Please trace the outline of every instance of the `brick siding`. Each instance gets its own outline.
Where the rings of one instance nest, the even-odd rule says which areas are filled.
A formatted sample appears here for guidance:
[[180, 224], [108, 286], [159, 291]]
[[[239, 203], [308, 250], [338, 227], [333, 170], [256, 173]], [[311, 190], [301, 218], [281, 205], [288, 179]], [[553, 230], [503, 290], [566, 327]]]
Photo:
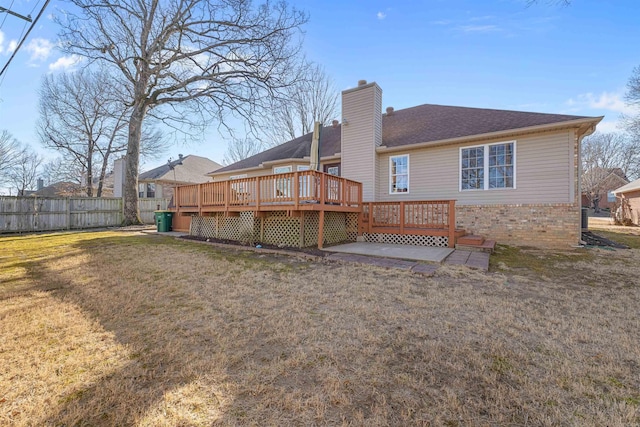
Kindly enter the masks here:
[[456, 205], [456, 218], [457, 228], [464, 228], [468, 234], [478, 234], [503, 244], [557, 248], [567, 248], [578, 244], [580, 237], [580, 208], [574, 204], [515, 204], [511, 205]]

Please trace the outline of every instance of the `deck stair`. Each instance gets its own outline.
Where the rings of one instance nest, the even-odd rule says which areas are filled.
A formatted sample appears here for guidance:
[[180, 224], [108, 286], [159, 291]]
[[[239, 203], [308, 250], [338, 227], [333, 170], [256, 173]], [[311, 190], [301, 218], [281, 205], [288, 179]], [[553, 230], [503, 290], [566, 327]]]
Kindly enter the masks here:
[[494, 240], [486, 240], [483, 236], [475, 235], [464, 235], [466, 236], [459, 237], [456, 242], [456, 249], [460, 250], [473, 251], [492, 253], [494, 250], [496, 243]]

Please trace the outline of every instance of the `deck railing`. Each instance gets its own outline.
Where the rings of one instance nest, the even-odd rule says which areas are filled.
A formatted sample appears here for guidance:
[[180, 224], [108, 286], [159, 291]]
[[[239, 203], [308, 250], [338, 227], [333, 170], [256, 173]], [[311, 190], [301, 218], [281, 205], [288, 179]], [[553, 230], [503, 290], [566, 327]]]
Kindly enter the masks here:
[[176, 187], [174, 195], [175, 205], [178, 210], [189, 209], [229, 209], [245, 207], [250, 207], [258, 210], [262, 207], [267, 210], [269, 206], [284, 205], [290, 205], [294, 209], [299, 209], [301, 205], [312, 204], [352, 207], [362, 206], [362, 183], [316, 171], [300, 171], [295, 172], [249, 178], [182, 186]]
[[389, 202], [376, 202], [364, 203], [360, 228], [360, 232], [366, 233], [411, 234], [421, 234], [432, 235], [436, 234], [447, 236], [451, 246], [455, 241], [455, 200], [437, 200], [433, 201], [411, 201]]

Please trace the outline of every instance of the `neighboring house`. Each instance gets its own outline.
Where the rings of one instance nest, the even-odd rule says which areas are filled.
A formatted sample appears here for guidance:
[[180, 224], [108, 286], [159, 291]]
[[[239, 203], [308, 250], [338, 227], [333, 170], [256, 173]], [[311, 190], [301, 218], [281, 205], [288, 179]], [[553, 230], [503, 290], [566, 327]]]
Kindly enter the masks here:
[[614, 190], [614, 194], [621, 200], [623, 209], [625, 209], [624, 215], [631, 220], [632, 223], [636, 225], [640, 225], [640, 178]]
[[582, 184], [582, 206], [592, 208], [594, 199], [598, 199], [598, 207], [601, 209], [609, 209], [616, 205], [615, 197], [613, 191], [630, 182], [621, 168], [595, 168], [583, 173], [581, 180]]
[[[54, 183], [47, 186], [43, 186], [36, 191], [31, 194], [32, 196], [55, 197], [71, 197], [86, 196], [86, 192], [80, 184], [72, 182], [67, 182], [63, 181]], [[40, 179], [38, 185], [41, 186]]]
[[[580, 210], [580, 145], [582, 138], [594, 132], [602, 117], [590, 117], [436, 105], [427, 104], [395, 111], [391, 106], [382, 114], [382, 90], [377, 84], [360, 81], [357, 87], [342, 92], [342, 122], [322, 128], [320, 140], [320, 171], [362, 183], [357, 232], [367, 240], [381, 240], [401, 243], [419, 241], [396, 236], [394, 240], [381, 235], [387, 232], [406, 235], [416, 229], [416, 235], [429, 233], [428, 224], [437, 222], [424, 215], [448, 217], [455, 220], [455, 233], [448, 235], [449, 243], [463, 233], [481, 234], [508, 244], [566, 247], [576, 245], [581, 239]], [[254, 177], [279, 176], [273, 174], [306, 174], [310, 161], [312, 134], [308, 134], [238, 162], [211, 172], [214, 182], [231, 180], [231, 191], [242, 195], [248, 200], [243, 209], [256, 205], [248, 188], [253, 185], [262, 198], [269, 187], [251, 182]], [[299, 178], [298, 184], [291, 178], [275, 178], [276, 193], [281, 185], [293, 182], [290, 188], [306, 189], [306, 178]], [[346, 218], [334, 221], [333, 228], [354, 222], [347, 213]], [[440, 207], [428, 212], [424, 209], [432, 201], [440, 201]], [[300, 233], [308, 233], [308, 220], [300, 220]], [[277, 194], [267, 200], [290, 200], [288, 194]], [[338, 198], [336, 203], [351, 208], [356, 205]], [[264, 224], [248, 223], [247, 227], [263, 230]], [[178, 218], [178, 228], [189, 228], [182, 220], [183, 212]], [[192, 215], [200, 216], [205, 210], [201, 203], [199, 210], [192, 210]], [[236, 209], [232, 202], [226, 202], [226, 213]], [[382, 232], [373, 236], [368, 222]], [[211, 201], [210, 209], [218, 211], [222, 206]], [[200, 230], [214, 225], [199, 221]], [[353, 226], [348, 226], [347, 236], [353, 237]], [[221, 219], [215, 219], [215, 228], [221, 229]], [[395, 231], [383, 225], [394, 223]], [[281, 226], [274, 235], [284, 233]], [[297, 217], [293, 209], [288, 217]], [[331, 197], [326, 193], [321, 201]], [[311, 216], [314, 225], [319, 220]], [[442, 240], [436, 240], [435, 244], [442, 245]], [[268, 208], [260, 204], [260, 211]], [[296, 209], [301, 208], [296, 198]]]
[[[170, 161], [163, 165], [142, 173], [138, 176], [138, 196], [141, 198], [171, 198], [173, 195], [173, 189], [176, 185], [195, 184], [211, 181], [206, 174], [212, 171], [219, 169], [221, 165], [207, 158], [193, 155], [188, 155], [184, 156], [180, 154], [178, 160]], [[116, 185], [121, 185], [122, 180], [118, 180], [116, 171]], [[118, 164], [115, 168], [119, 171], [123, 164]]]

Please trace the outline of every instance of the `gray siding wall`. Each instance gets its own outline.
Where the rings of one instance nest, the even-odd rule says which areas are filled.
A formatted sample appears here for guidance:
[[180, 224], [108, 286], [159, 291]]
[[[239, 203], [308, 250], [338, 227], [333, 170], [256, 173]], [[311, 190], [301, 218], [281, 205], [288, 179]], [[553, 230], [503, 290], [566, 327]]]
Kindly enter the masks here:
[[[575, 166], [574, 147], [575, 135], [573, 129], [549, 133], [544, 133], [478, 142], [379, 154], [377, 160], [378, 170], [377, 201], [456, 199], [458, 205], [499, 204], [564, 203], [575, 203]], [[507, 142], [516, 140], [516, 189], [508, 189], [459, 191], [459, 178], [460, 147], [474, 146], [488, 143]], [[389, 194], [389, 157], [401, 154], [410, 154], [410, 186], [408, 194]]]
[[363, 201], [374, 201], [376, 189], [376, 167], [377, 157], [375, 148], [381, 144], [382, 132], [381, 126], [382, 92], [378, 84], [372, 83], [342, 92], [342, 118], [348, 122], [342, 125], [341, 170], [341, 176], [363, 183]]

